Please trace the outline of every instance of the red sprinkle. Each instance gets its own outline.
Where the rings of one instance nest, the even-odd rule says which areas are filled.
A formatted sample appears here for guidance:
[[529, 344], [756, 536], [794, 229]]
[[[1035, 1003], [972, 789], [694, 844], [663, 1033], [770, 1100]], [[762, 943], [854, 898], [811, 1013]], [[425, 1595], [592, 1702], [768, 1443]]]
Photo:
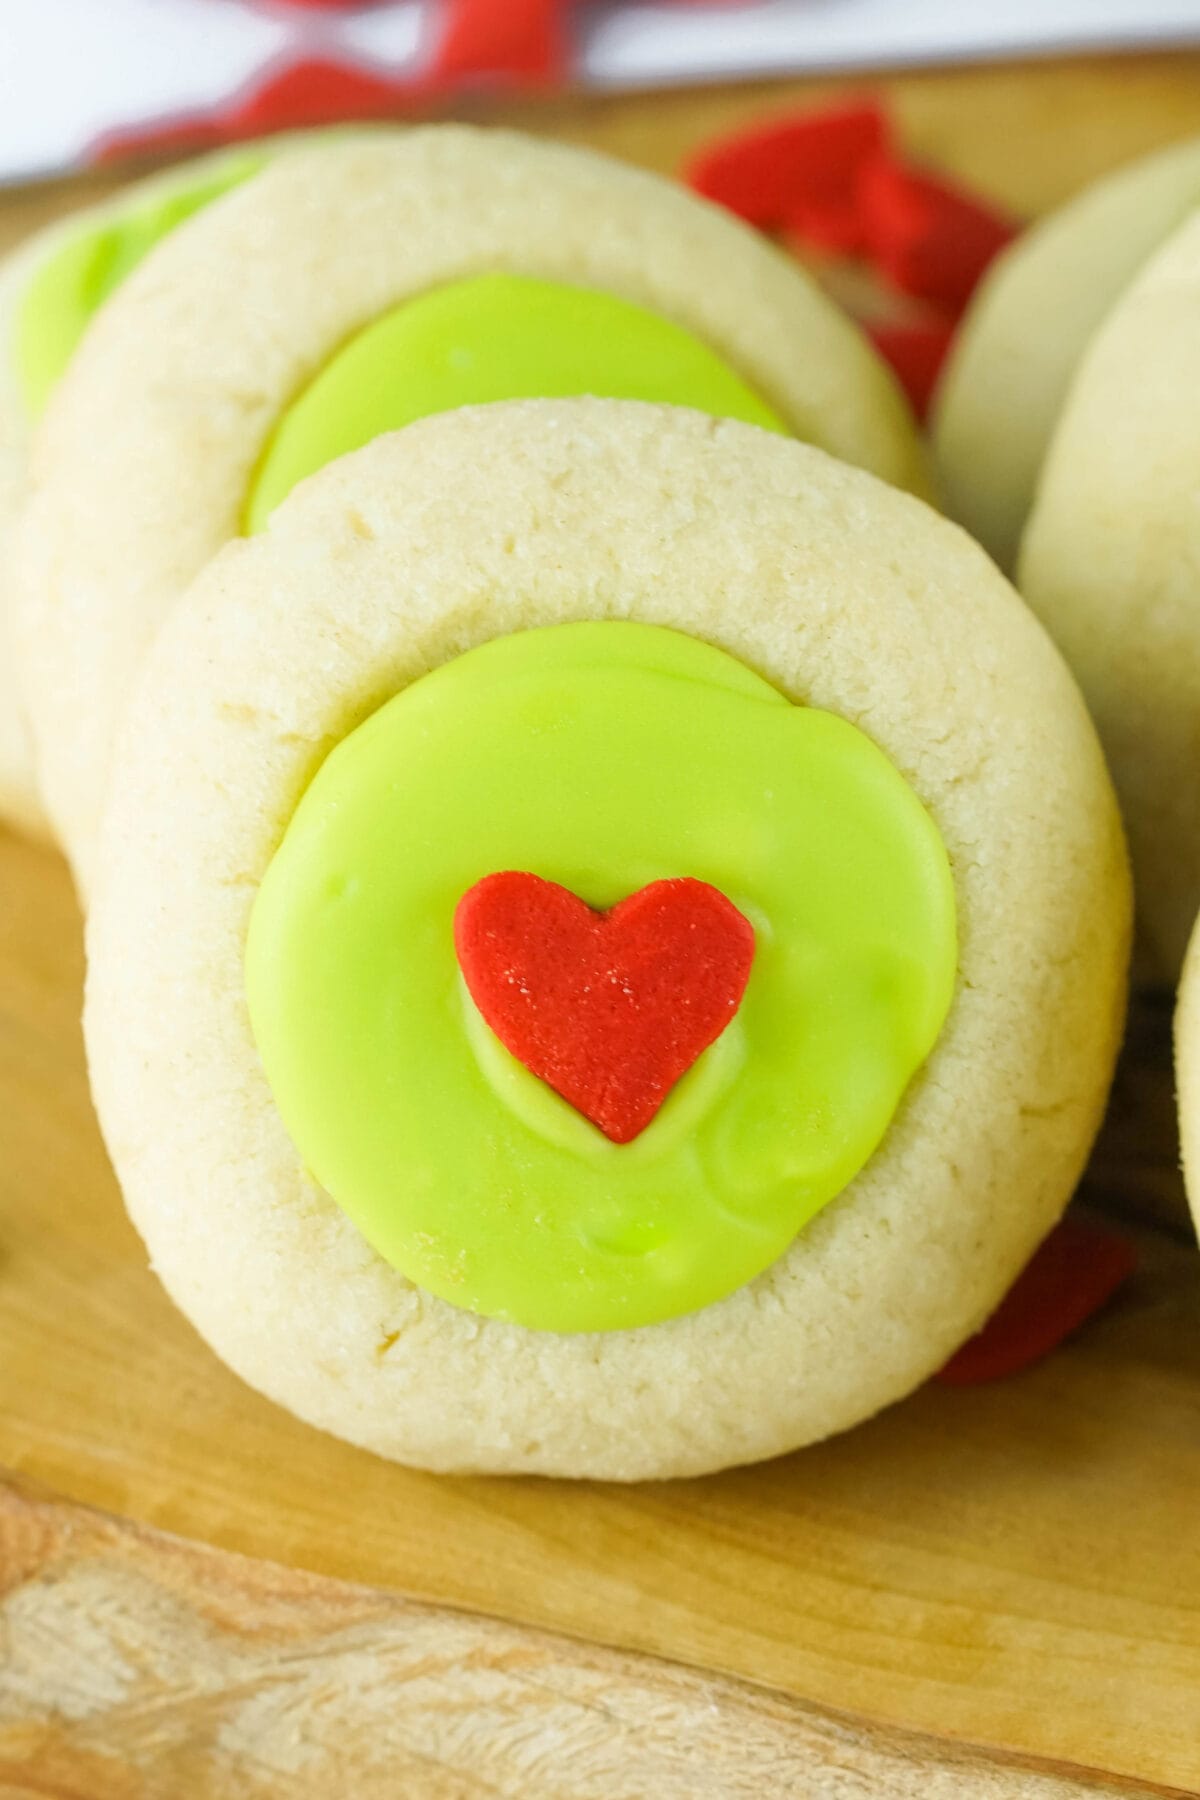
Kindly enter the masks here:
[[795, 223], [807, 208], [826, 215], [852, 207], [860, 172], [868, 161], [884, 152], [887, 138], [886, 118], [878, 103], [866, 101], [776, 119], [722, 137], [703, 147], [690, 161], [684, 176], [695, 190], [763, 229], [778, 229]]
[[1076, 1217], [1067, 1217], [1045, 1239], [984, 1328], [960, 1348], [935, 1379], [946, 1386], [974, 1385], [1014, 1375], [1044, 1358], [1102, 1307], [1133, 1272], [1137, 1259], [1133, 1243], [1115, 1231]]
[[868, 334], [883, 358], [889, 363], [901, 384], [917, 417], [925, 421], [941, 369], [955, 334], [955, 326], [945, 319], [917, 324], [869, 326]]
[[732, 1020], [742, 1000], [755, 950], [754, 929], [732, 902], [710, 884], [690, 878], [658, 880], [623, 900], [609, 912], [596, 912], [568, 889], [529, 873], [510, 871], [486, 876], [460, 899], [454, 918], [455, 951], [469, 991], [485, 1022], [511, 1053], [615, 1143], [628, 1143], [647, 1127], [677, 1081]]
[[1011, 219], [957, 187], [881, 155], [866, 163], [859, 175], [858, 202], [869, 258], [880, 273], [900, 290], [958, 316], [991, 261], [1015, 236], [1017, 227]]

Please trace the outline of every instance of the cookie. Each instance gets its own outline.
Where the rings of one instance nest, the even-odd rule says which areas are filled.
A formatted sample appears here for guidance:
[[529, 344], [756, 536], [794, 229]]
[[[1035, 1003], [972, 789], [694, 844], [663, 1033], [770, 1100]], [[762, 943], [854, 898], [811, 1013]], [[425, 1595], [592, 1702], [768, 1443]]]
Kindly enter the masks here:
[[496, 404], [432, 417], [341, 458], [295, 490], [260, 535], [228, 544], [174, 609], [149, 652], [121, 734], [89, 915], [86, 1038], [98, 1113], [132, 1216], [171, 1295], [243, 1379], [310, 1422], [389, 1457], [429, 1468], [629, 1479], [689, 1475], [786, 1451], [847, 1427], [914, 1388], [981, 1324], [1066, 1204], [1104, 1107], [1122, 1017], [1130, 900], [1121, 829], [1101, 753], [1074, 682], [1039, 626], [977, 545], [914, 498], [784, 435], [675, 408], [580, 398]]
[[1175, 981], [1200, 901], [1200, 807], [1195, 776], [1200, 747], [1200, 530], [1194, 474], [1200, 463], [1200, 426], [1192, 400], [1200, 372], [1200, 211], [1156, 254], [1114, 307], [1082, 360], [1053, 438], [1022, 547], [1017, 584], [1066, 655], [1084, 690], [1112, 768], [1129, 835], [1140, 927], [1155, 975]]
[[922, 459], [912, 422], [893, 381], [862, 337], [796, 266], [734, 219], [668, 183], [578, 150], [499, 133], [439, 125], [387, 140], [330, 145], [278, 162], [161, 245], [100, 318], [47, 413], [24, 546], [20, 640], [46, 803], [85, 887], [117, 718], [142, 654], [177, 595], [225, 542], [255, 527], [297, 476], [417, 412], [511, 396], [590, 393], [684, 403], [792, 432], [900, 484], [923, 485]]
[[1012, 570], [1047, 448], [1086, 347], [1116, 301], [1155, 250], [1200, 202], [1200, 141], [1190, 141], [1134, 163], [1101, 180], [1030, 229], [998, 260], [978, 290], [954, 345], [935, 400], [934, 445], [940, 488], [947, 510], [978, 538], [1007, 572]]
[[[11, 609], [8, 587], [12, 532], [25, 490], [29, 429], [22, 395], [17, 386], [12, 356], [0, 358], [0, 819], [33, 836], [45, 836], [49, 828], [37, 790], [33, 759], [15, 667], [15, 652], [10, 643]], [[0, 271], [0, 342], [11, 344], [14, 324], [29, 272], [29, 251], [11, 254]]]
[[1194, 933], [1185, 960], [1179, 987], [1175, 1020], [1175, 1065], [1183, 1172], [1188, 1199], [1198, 1231], [1200, 1227], [1200, 933]]
[[39, 794], [10, 638], [11, 576], [15, 529], [28, 483], [30, 446], [35, 426], [91, 318], [145, 253], [183, 220], [262, 166], [262, 152], [241, 149], [205, 158], [133, 185], [112, 199], [58, 221], [25, 241], [0, 267], [0, 539], [0, 753], [0, 817], [34, 835], [48, 835], [49, 827]]

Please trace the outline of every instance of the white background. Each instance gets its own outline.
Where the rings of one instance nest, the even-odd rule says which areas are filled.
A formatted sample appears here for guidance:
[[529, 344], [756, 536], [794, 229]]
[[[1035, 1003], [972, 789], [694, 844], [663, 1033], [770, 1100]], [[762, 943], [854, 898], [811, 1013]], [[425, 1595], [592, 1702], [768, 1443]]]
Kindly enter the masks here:
[[[111, 130], [214, 107], [296, 56], [316, 54], [395, 73], [415, 72], [427, 47], [430, 19], [423, 0], [397, 0], [360, 13], [292, 9], [269, 0], [0, 0], [0, 180], [28, 178], [83, 158], [96, 138]], [[603, 88], [776, 72], [829, 70], [1085, 48], [1200, 43], [1200, 0], [763, 0], [758, 4], [690, 8], [629, 2], [576, 6], [577, 79]]]

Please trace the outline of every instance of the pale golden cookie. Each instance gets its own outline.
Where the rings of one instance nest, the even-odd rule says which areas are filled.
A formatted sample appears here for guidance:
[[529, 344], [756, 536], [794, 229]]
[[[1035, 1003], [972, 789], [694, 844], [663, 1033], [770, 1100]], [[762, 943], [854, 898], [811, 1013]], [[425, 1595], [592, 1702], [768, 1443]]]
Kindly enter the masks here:
[[[922, 1382], [986, 1317], [1070, 1197], [1101, 1115], [1123, 1017], [1130, 897], [1120, 824], [1099, 747], [1073, 681], [1040, 627], [981, 551], [921, 503], [802, 444], [683, 410], [607, 401], [502, 404], [434, 417], [336, 462], [296, 490], [261, 537], [228, 545], [184, 597], [151, 648], [120, 739], [89, 924], [88, 1053], [101, 1124], [132, 1215], [171, 1294], [221, 1356], [247, 1381], [313, 1423], [395, 1459], [431, 1467], [629, 1479], [689, 1475], [790, 1450], [853, 1424]], [[249, 909], [297, 800], [331, 748], [384, 701], [430, 669], [491, 638], [541, 625], [600, 618], [638, 619], [706, 639], [764, 676], [792, 701], [838, 712], [881, 746], [932, 814], [950, 857], [959, 915], [959, 980], [941, 1035], [864, 1170], [757, 1280], [696, 1313], [637, 1329], [558, 1335], [480, 1318], [421, 1291], [380, 1258], [307, 1174], [278, 1114], [250, 1033], [242, 972]]]
[[1200, 202], [1200, 141], [1190, 141], [1117, 170], [1029, 229], [994, 265], [975, 296], [954, 346], [935, 401], [934, 442], [941, 492], [948, 511], [971, 531], [1006, 570], [1012, 570], [1046, 452], [1080, 360], [1106, 315], [1152, 253]]
[[[12, 355], [0, 354], [0, 818], [35, 836], [48, 835], [49, 827], [37, 788], [32, 746], [25, 720], [12, 635], [10, 580], [14, 529], [26, 488], [30, 429]], [[8, 346], [15, 328], [17, 310], [32, 272], [56, 245], [73, 220], [42, 232], [7, 259], [0, 270], [0, 348]]]
[[42, 436], [25, 543], [21, 640], [25, 678], [47, 804], [85, 887], [118, 716], [143, 653], [179, 593], [223, 544], [238, 534], [249, 483], [280, 412], [352, 334], [406, 298], [476, 272], [509, 271], [602, 289], [665, 315], [718, 353], [802, 436], [901, 485], [922, 486], [922, 457], [908, 412], [890, 375], [862, 337], [799, 269], [745, 226], [673, 185], [588, 153], [507, 134], [444, 126], [414, 130], [393, 140], [326, 145], [278, 163], [161, 244], [106, 309], [55, 396]]
[[[80, 234], [96, 231], [162, 201], [171, 202], [178, 194], [247, 163], [252, 152], [239, 149], [199, 158], [129, 185], [105, 201], [70, 214], [28, 238], [0, 266], [0, 816], [33, 835], [49, 835], [50, 826], [38, 792], [32, 743], [25, 719], [11, 629], [13, 570], [17, 524], [28, 486], [31, 446], [35, 431], [19, 360], [18, 327], [31, 285], [57, 254]], [[102, 254], [79, 280], [84, 283], [107, 278]]]
[[1198, 212], [1160, 250], [1114, 308], [1085, 354], [1055, 433], [1022, 547], [1018, 583], [1079, 677], [1111, 765], [1129, 833], [1140, 926], [1160, 978], [1175, 980], [1200, 901], [1200, 523], [1197, 482], [1200, 449], [1200, 217]]
[[1175, 1020], [1175, 1061], [1183, 1171], [1188, 1198], [1197, 1227], [1200, 1232], [1200, 932], [1193, 931], [1179, 986]]

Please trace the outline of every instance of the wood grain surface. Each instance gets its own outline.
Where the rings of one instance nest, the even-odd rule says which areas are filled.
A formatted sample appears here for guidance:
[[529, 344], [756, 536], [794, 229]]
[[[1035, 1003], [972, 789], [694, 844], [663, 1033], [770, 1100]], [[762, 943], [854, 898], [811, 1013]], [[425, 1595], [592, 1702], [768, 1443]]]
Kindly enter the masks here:
[[[0, 1511], [0, 1793], [92, 1797], [268, 1795], [614, 1795], [1023, 1795], [1200, 1790], [1200, 1261], [1181, 1220], [1165, 1005], [1139, 1008], [1114, 1116], [1089, 1187], [1093, 1202], [1143, 1215], [1141, 1271], [1110, 1310], [1036, 1371], [984, 1390], [927, 1389], [843, 1439], [753, 1470], [642, 1489], [435, 1478], [393, 1467], [310, 1431], [246, 1390], [220, 1366], [162, 1296], [122, 1211], [90, 1111], [78, 1032], [81, 957], [78, 918], [58, 859], [0, 833], [0, 1464], [64, 1499], [46, 1503], [10, 1486]], [[1200, 127], [1200, 57], [908, 75], [887, 83], [910, 147], [1024, 212], [1048, 205], [1103, 168]], [[708, 130], [830, 89], [822, 84], [554, 104], [514, 118], [667, 170]], [[0, 199], [0, 244], [105, 187], [94, 179]]]
[[11, 1490], [0, 1493], [0, 1541], [9, 1551], [0, 1586], [6, 1678], [0, 1689], [0, 1796], [137, 1795], [139, 1800], [276, 1800], [326, 1800], [339, 1791], [360, 1800], [642, 1800], [760, 1800], [773, 1795], [820, 1795], [823, 1800], [901, 1800], [920, 1791], [925, 1800], [1066, 1800], [1169, 1792], [991, 1756], [831, 1713], [726, 1679], [555, 1637], [216, 1552]]

